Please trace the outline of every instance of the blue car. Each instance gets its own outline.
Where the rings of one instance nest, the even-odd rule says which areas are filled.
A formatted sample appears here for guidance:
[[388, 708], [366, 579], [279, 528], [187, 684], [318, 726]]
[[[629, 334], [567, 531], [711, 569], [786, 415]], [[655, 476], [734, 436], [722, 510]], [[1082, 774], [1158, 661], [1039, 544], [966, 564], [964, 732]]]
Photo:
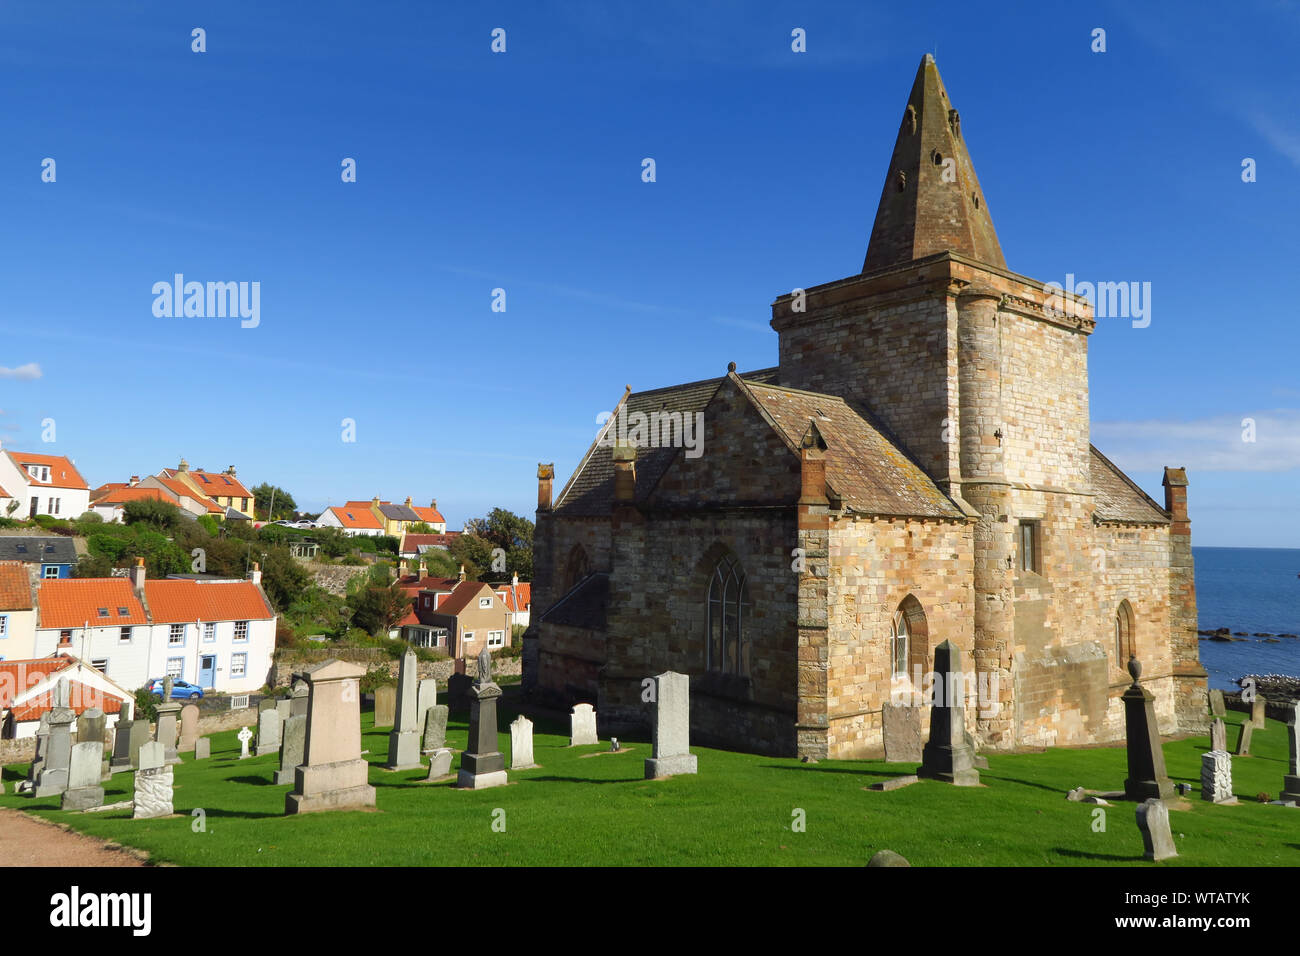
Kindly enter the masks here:
[[[203, 689], [198, 686], [178, 679], [174, 679], [171, 697], [173, 699], [192, 700], [204, 697]], [[149, 682], [148, 687], [149, 692], [161, 700], [163, 695], [164, 685], [164, 679], [154, 679]]]

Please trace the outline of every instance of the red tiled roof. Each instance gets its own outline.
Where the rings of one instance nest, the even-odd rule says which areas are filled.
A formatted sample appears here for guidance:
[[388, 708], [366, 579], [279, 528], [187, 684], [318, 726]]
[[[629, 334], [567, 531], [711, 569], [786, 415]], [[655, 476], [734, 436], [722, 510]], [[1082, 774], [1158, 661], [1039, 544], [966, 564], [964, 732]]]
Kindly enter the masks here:
[[531, 586], [529, 582], [521, 582], [515, 585], [493, 585], [498, 598], [502, 600], [509, 611], [517, 613], [528, 610], [531, 600]]
[[24, 660], [0, 661], [0, 708], [6, 708], [11, 705], [14, 697], [39, 684], [50, 676], [72, 665], [72, 659], [65, 656]]
[[[87, 685], [75, 680], [68, 680], [70, 708], [80, 715], [86, 710], [98, 707], [107, 715], [120, 713], [123, 698], [109, 691]], [[53, 709], [55, 686], [23, 702], [12, 710], [14, 721], [19, 722], [38, 720], [45, 713]]]
[[427, 576], [418, 579], [410, 574], [399, 579], [397, 583], [407, 595], [413, 598], [422, 590], [430, 590], [448, 593], [452, 592], [460, 582], [458, 578], [447, 578]]
[[130, 501], [145, 500], [158, 500], [171, 504], [173, 500], [160, 489], [149, 487], [135, 487], [123, 486], [107, 492], [99, 498], [92, 502], [97, 505], [110, 505], [123, 504]]
[[332, 512], [344, 528], [371, 529], [382, 528], [383, 525], [370, 509], [369, 503], [365, 503], [364, 506], [357, 506], [351, 503], [340, 506], [335, 506], [326, 510]]
[[[40, 582], [37, 598], [39, 627], [66, 629], [78, 627], [88, 623], [92, 626], [139, 625], [148, 623], [142, 604], [135, 596], [130, 580], [126, 578], [81, 578], [77, 579], [45, 579]], [[119, 608], [127, 608], [127, 615], [119, 615]], [[107, 612], [107, 617], [99, 613], [101, 608]]]
[[189, 623], [197, 620], [210, 621], [262, 620], [273, 618], [274, 614], [257, 586], [249, 581], [212, 581], [178, 579], [174, 580], [146, 580], [145, 594], [154, 623]]
[[[9, 451], [5, 452], [23, 474], [27, 482], [38, 486], [89, 490], [87, 483], [67, 457]], [[47, 481], [40, 481], [32, 478], [26, 469], [26, 465], [39, 465], [48, 466], [51, 478]]]
[[129, 483], [121, 482], [110, 482], [102, 485], [92, 490], [90, 494], [90, 500], [92, 504], [95, 503], [109, 493], [115, 491], [130, 487]]
[[408, 533], [403, 536], [401, 547], [402, 552], [414, 552], [419, 546], [428, 545], [449, 548], [452, 542], [459, 536], [460, 532], [417, 534]]
[[25, 563], [14, 561], [0, 562], [0, 610], [29, 610], [33, 608], [29, 574]]
[[216, 496], [227, 497], [243, 497], [254, 498], [252, 494], [235, 476], [224, 473], [210, 473], [202, 471], [191, 470], [187, 472], [198, 488], [210, 497]]
[[445, 520], [441, 513], [436, 509], [431, 507], [420, 507], [412, 505], [412, 509], [419, 515], [421, 521], [431, 525], [436, 524], [445, 524]]
[[169, 490], [179, 496], [187, 497], [205, 506], [208, 512], [212, 513], [225, 514], [225, 509], [206, 496], [195, 491], [183, 482], [178, 479], [160, 473], [156, 478]]

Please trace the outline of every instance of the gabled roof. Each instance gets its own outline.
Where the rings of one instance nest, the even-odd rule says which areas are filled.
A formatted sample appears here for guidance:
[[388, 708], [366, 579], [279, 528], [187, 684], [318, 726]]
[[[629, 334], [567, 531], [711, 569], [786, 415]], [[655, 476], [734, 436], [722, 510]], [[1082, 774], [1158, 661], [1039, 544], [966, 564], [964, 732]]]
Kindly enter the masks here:
[[445, 524], [445, 520], [441, 513], [435, 508], [431, 507], [426, 507], [412, 506], [412, 510], [416, 513], [418, 520], [431, 525], [438, 524]]
[[403, 536], [400, 549], [403, 553], [420, 552], [430, 547], [449, 548], [451, 543], [459, 536], [460, 532], [423, 534], [407, 533]]
[[37, 598], [39, 629], [67, 629], [80, 627], [84, 624], [97, 627], [140, 625], [148, 623], [143, 605], [135, 595], [130, 579], [125, 578], [74, 578], [70, 579], [45, 579], [39, 582]]
[[449, 596], [442, 600], [436, 611], [437, 615], [450, 616], [456, 616], [470, 604], [484, 589], [495, 598], [490, 586], [483, 582], [474, 582], [466, 581], [458, 584]]
[[520, 582], [516, 584], [494, 585], [494, 591], [512, 613], [520, 613], [528, 610], [531, 603], [531, 584], [527, 582]]
[[235, 476], [225, 473], [212, 473], [192, 469], [187, 472], [197, 487], [210, 497], [218, 496], [225, 497], [243, 497], [254, 498], [252, 494]]
[[[69, 707], [78, 715], [96, 706], [106, 714], [119, 714], [122, 701], [131, 698], [132, 694], [88, 664], [66, 654], [47, 658], [22, 660], [0, 661], [0, 708], [10, 707], [16, 722], [36, 721], [53, 708], [55, 692], [60, 681], [68, 679]], [[81, 674], [83, 669], [94, 673], [107, 687], [92, 686], [73, 678], [72, 674]]]
[[381, 513], [390, 520], [416, 522], [421, 520], [420, 516], [414, 509], [403, 504], [395, 504], [387, 502], [380, 502], [379, 508]]
[[275, 616], [258, 587], [252, 581], [163, 579], [165, 580], [146, 580], [144, 587], [153, 623], [188, 623], [196, 621], [220, 621], [265, 620]]
[[1095, 497], [1094, 520], [1125, 523], [1168, 524], [1170, 520], [1168, 513], [1152, 499], [1135, 483], [1097, 449], [1090, 445], [1091, 457], [1091, 481]]
[[[723, 377], [652, 390], [625, 394], [596, 440], [556, 500], [553, 510], [570, 515], [608, 515], [613, 501], [613, 472], [612, 451], [613, 437], [617, 435], [620, 417], [636, 412], [646, 415], [656, 412], [691, 414], [702, 411], [721, 385]], [[678, 449], [668, 447], [639, 449], [636, 466], [636, 499], [641, 502], [656, 484]], [[770, 368], [740, 375], [745, 381], [767, 382], [776, 381], [778, 369]], [[600, 437], [609, 436], [608, 442], [602, 446]]]
[[0, 565], [0, 611], [31, 610], [34, 606], [32, 598], [30, 577], [27, 566], [20, 562], [2, 561]]
[[92, 499], [92, 504], [110, 506], [124, 504], [130, 501], [145, 500], [159, 500], [169, 504], [173, 503], [173, 499], [160, 489], [151, 487], [135, 487], [121, 486], [107, 491], [98, 498]]
[[29, 688], [40, 684], [50, 676], [68, 668], [75, 662], [66, 655], [48, 658], [0, 661], [0, 710], [12, 706], [15, 690], [19, 696]]
[[155, 478], [169, 490], [179, 497], [186, 497], [204, 505], [209, 513], [224, 515], [225, 509], [210, 498], [203, 494], [196, 491], [175, 477], [160, 472]]
[[371, 529], [379, 529], [383, 527], [382, 523], [371, 511], [368, 502], [360, 507], [350, 504], [328, 508], [328, 512], [332, 513], [344, 528]]
[[[25, 481], [34, 486], [89, 490], [89, 486], [68, 457], [9, 451], [5, 452], [22, 473]], [[48, 481], [42, 481], [32, 478], [27, 469], [27, 465], [40, 465], [49, 467], [50, 476]]]
[[52, 564], [74, 564], [78, 561], [75, 544], [72, 538], [59, 536], [0, 536], [0, 561], [16, 561], [33, 564], [39, 563]]

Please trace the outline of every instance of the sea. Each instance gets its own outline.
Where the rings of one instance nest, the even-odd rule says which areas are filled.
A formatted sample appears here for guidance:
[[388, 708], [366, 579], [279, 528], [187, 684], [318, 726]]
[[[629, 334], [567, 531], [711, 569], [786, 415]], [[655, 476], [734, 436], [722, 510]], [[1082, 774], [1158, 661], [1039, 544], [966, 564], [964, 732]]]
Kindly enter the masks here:
[[1227, 690], [1238, 690], [1236, 679], [1248, 674], [1278, 674], [1300, 677], [1300, 639], [1282, 638], [1279, 643], [1270, 643], [1254, 634], [1300, 634], [1300, 549], [1274, 549], [1193, 547], [1199, 630], [1213, 630], [1224, 626], [1233, 632], [1247, 632], [1248, 637], [1231, 643], [1200, 639], [1200, 661], [1209, 674], [1209, 687]]

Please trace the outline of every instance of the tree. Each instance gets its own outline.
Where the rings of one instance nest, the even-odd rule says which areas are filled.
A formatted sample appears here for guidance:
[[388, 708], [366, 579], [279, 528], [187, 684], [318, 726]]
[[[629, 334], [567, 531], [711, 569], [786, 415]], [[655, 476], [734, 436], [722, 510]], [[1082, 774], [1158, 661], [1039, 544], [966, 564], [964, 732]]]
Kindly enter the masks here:
[[406, 533], [411, 534], [431, 534], [436, 533], [430, 525], [424, 522], [415, 522], [407, 526]]
[[477, 570], [476, 580], [507, 581], [516, 572], [522, 580], [532, 580], [532, 546], [534, 523], [505, 509], [495, 508], [484, 518], [472, 519], [466, 523], [464, 533], [454, 540], [451, 551], [465, 563], [468, 572], [472, 564]]
[[394, 584], [386, 587], [367, 587], [352, 599], [353, 611], [352, 622], [354, 626], [361, 628], [373, 635], [386, 634], [404, 617], [411, 605], [411, 600], [399, 585]]
[[422, 557], [429, 576], [449, 578], [457, 576], [459, 567], [458, 562], [449, 551], [439, 548], [430, 548]]
[[177, 506], [171, 503], [155, 499], [140, 499], [127, 502], [123, 509], [123, 521], [125, 525], [146, 524], [161, 529], [169, 529], [174, 528], [185, 519]]
[[294, 518], [297, 513], [296, 504], [291, 494], [279, 487], [264, 482], [251, 489], [254, 499], [254, 512], [257, 519], [263, 521], [269, 521]]

